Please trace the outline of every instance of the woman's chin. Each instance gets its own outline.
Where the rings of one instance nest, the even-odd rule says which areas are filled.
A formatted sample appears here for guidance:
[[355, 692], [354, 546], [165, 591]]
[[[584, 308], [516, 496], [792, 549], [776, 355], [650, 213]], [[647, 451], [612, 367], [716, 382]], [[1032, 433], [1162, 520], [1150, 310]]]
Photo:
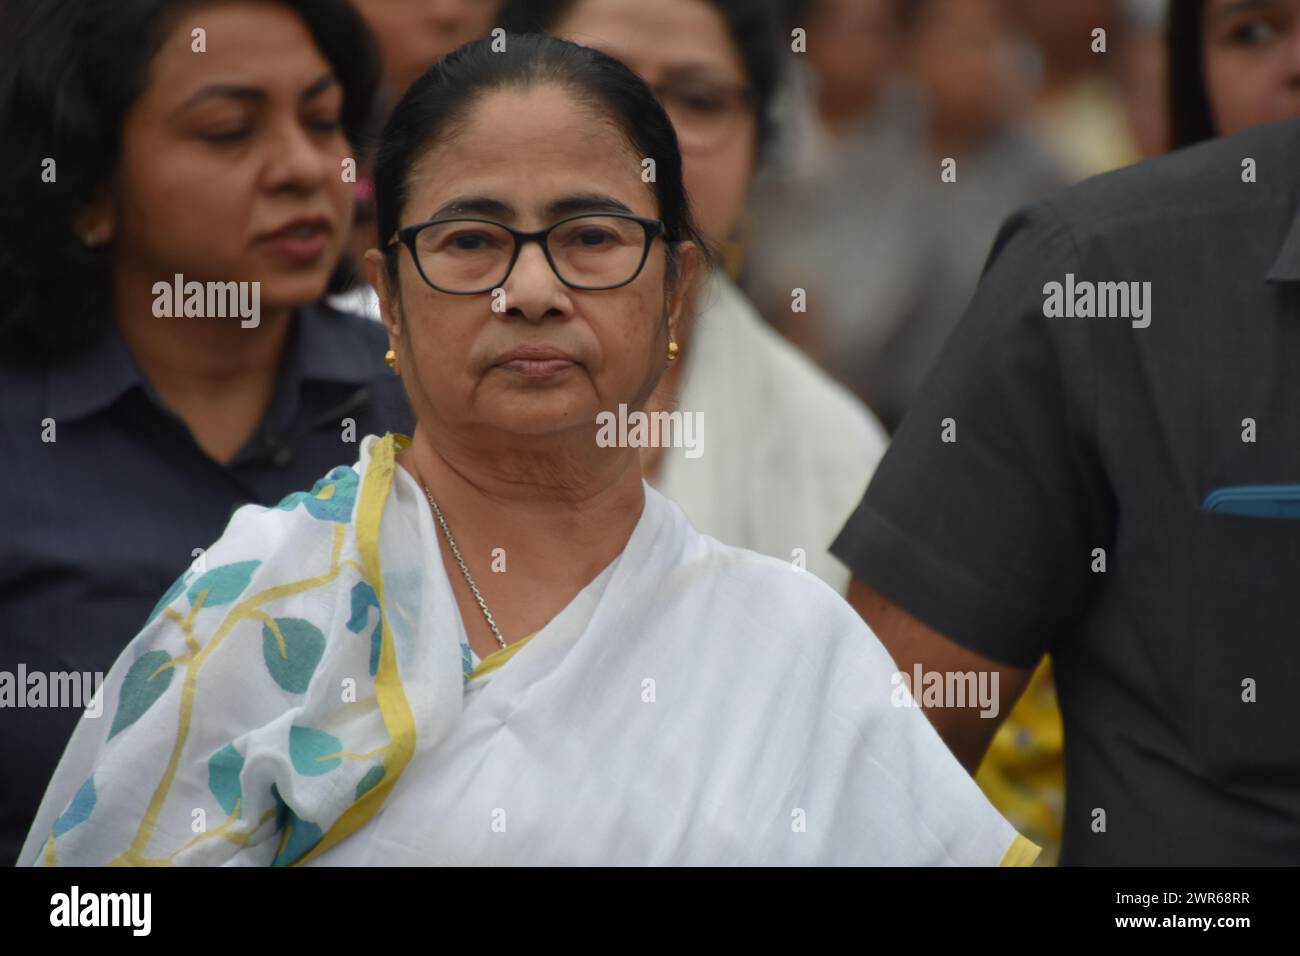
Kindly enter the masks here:
[[331, 270], [312, 270], [290, 275], [263, 273], [259, 290], [262, 309], [268, 311], [295, 310], [311, 303], [320, 301], [326, 294]]
[[597, 410], [594, 405], [589, 408], [571, 401], [562, 403], [550, 403], [542, 402], [526, 408], [516, 405], [501, 409], [486, 417], [484, 424], [517, 438], [520, 442], [543, 441], [548, 440], [557, 442], [570, 438], [594, 443]]

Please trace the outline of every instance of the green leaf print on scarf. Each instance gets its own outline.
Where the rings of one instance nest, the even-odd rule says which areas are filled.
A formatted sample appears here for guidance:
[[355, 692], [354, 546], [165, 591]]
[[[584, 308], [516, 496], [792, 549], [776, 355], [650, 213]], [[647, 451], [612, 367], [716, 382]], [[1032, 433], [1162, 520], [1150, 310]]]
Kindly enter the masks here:
[[305, 776], [323, 775], [337, 768], [342, 762], [340, 755], [343, 750], [342, 742], [332, 735], [318, 729], [296, 725], [290, 727], [290, 753], [291, 761], [296, 771]]
[[174, 668], [166, 665], [173, 659], [165, 651], [155, 650], [142, 655], [132, 664], [123, 681], [117, 709], [108, 740], [132, 724], [143, 715], [166, 690], [172, 681]]
[[203, 604], [205, 609], [230, 603], [240, 596], [247, 587], [255, 570], [260, 566], [261, 562], [257, 560], [251, 560], [223, 565], [213, 569], [200, 576], [189, 586], [188, 597], [191, 603], [196, 601], [200, 593], [207, 591]]
[[53, 834], [56, 839], [88, 819], [96, 804], [97, 796], [92, 776], [85, 782], [70, 802], [67, 808], [55, 821], [53, 825]]
[[356, 798], [359, 799], [381, 781], [385, 774], [385, 768], [381, 765], [377, 765], [367, 772], [358, 784], [356, 790]]
[[306, 692], [314, 672], [324, 653], [326, 640], [319, 628], [304, 619], [292, 618], [275, 618], [274, 623], [279, 632], [268, 623], [262, 627], [264, 658], [271, 675], [278, 685], [288, 692], [300, 694]]
[[[353, 587], [351, 593], [351, 616], [346, 626], [354, 633], [360, 633], [368, 621], [370, 607], [379, 610], [380, 604], [373, 588], [367, 581], [359, 581]], [[379, 615], [371, 635], [371, 647], [369, 665], [369, 672], [372, 677], [377, 674], [382, 640], [382, 615]]]
[[273, 784], [272, 795], [278, 806], [276, 821], [276, 830], [281, 833], [281, 842], [275, 858], [272, 863], [272, 867], [283, 867], [291, 865], [308, 852], [319, 842], [323, 834], [320, 827], [297, 816], [280, 795], [277, 788]]
[[231, 743], [224, 747], [213, 755], [208, 762], [209, 778], [209, 789], [228, 815], [233, 814], [242, 799], [241, 775], [244, 765], [244, 758]]
[[360, 481], [358, 473], [348, 466], [337, 466], [323, 478], [317, 481], [310, 492], [296, 492], [287, 496], [275, 506], [278, 510], [291, 511], [301, 503], [313, 518], [325, 521], [348, 522], [351, 518]]

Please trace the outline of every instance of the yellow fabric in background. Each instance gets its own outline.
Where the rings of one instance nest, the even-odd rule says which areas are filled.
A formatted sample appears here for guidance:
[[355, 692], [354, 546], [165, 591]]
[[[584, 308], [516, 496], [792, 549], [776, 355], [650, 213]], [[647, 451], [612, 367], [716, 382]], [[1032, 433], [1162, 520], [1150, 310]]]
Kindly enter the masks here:
[[1049, 657], [1044, 657], [1021, 697], [998, 731], [976, 774], [976, 781], [992, 803], [1020, 833], [1043, 849], [1035, 865], [1055, 866], [1059, 857], [1064, 797], [1063, 730]]

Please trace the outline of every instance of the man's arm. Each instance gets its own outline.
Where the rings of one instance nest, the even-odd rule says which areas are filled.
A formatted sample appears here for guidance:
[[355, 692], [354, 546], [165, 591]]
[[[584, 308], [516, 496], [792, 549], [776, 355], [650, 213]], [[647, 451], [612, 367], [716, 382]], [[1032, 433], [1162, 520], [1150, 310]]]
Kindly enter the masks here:
[[[1032, 670], [1009, 667], [961, 647], [894, 604], [869, 585], [854, 576], [846, 598], [864, 619], [893, 658], [900, 671], [912, 676], [914, 665], [919, 664], [924, 672], [985, 672], [999, 674], [996, 716], [982, 717], [980, 706], [928, 708], [925, 712], [949, 748], [966, 769], [973, 775], [998, 728], [1023, 691], [1032, 674]], [[914, 687], [913, 692], [919, 703], [920, 691]]]

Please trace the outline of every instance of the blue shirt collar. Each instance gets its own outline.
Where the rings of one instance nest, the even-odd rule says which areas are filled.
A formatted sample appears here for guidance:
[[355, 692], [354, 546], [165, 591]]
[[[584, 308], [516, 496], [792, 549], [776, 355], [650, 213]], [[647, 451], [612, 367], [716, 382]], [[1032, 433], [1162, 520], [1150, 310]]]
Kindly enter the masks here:
[[[300, 309], [290, 333], [283, 373], [292, 379], [286, 383], [295, 392], [308, 381], [357, 388], [389, 372], [366, 326], [371, 320], [342, 313], [322, 304], [313, 304]], [[49, 369], [47, 414], [58, 422], [72, 421], [98, 414], [135, 389], [144, 390], [156, 403], [162, 404], [135, 361], [115, 325], [110, 321], [96, 340], [54, 361]]]

